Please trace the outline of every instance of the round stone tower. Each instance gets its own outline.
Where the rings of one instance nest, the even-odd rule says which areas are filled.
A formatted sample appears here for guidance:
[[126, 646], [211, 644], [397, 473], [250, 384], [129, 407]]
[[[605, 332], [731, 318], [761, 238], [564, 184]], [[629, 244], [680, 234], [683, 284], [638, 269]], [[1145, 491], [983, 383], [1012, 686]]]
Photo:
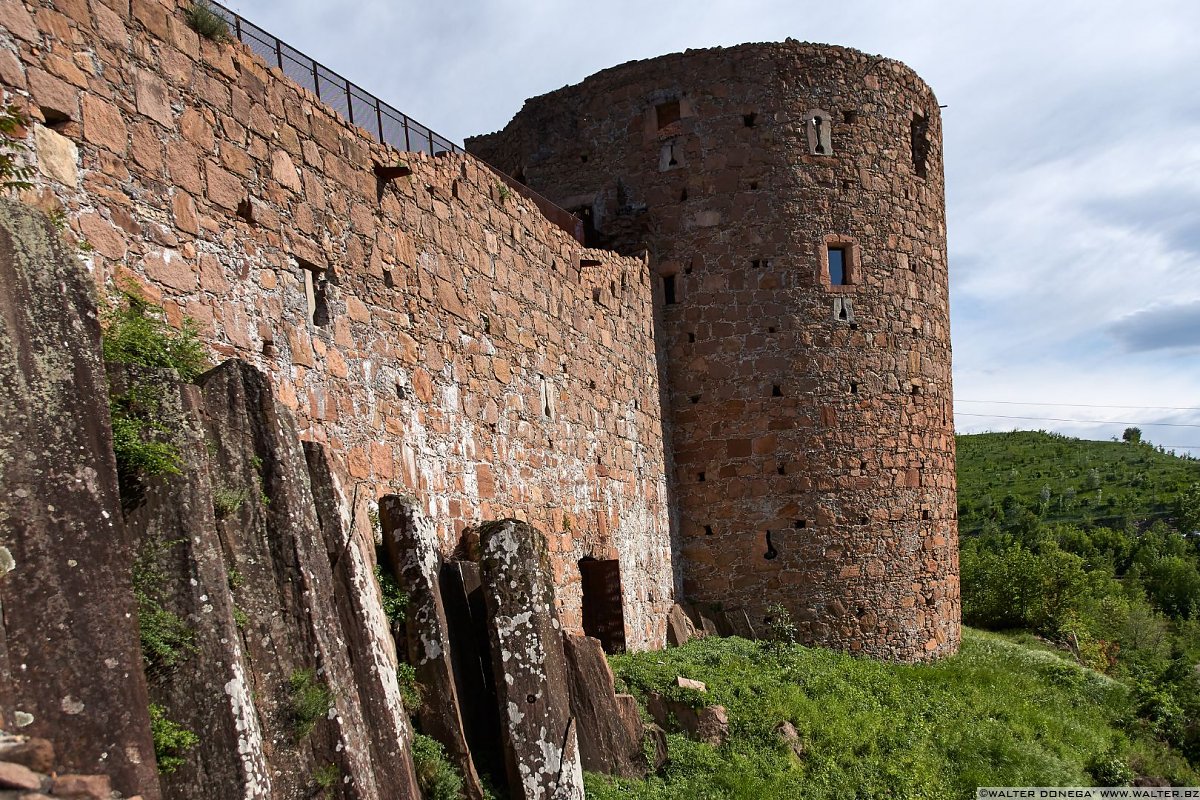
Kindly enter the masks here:
[[898, 62], [845, 48], [788, 41], [689, 52], [621, 65], [529, 102], [503, 131], [469, 140], [467, 148], [584, 219], [590, 244], [628, 252], [649, 249], [655, 269], [660, 352], [683, 595], [694, 604], [746, 610], [752, 625], [763, 626], [786, 607], [805, 641], [907, 662], [954, 653], [960, 637], [954, 449], [941, 122], [937, 100], [917, 74]]

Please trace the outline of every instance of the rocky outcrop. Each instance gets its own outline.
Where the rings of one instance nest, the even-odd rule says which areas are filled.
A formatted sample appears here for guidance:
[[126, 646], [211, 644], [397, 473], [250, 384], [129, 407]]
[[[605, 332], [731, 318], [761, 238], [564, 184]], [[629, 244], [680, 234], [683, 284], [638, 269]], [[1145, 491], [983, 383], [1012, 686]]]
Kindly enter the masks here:
[[481, 525], [481, 565], [498, 699], [501, 708], [503, 744], [508, 765], [510, 794], [517, 800], [583, 799], [582, 767], [578, 755], [575, 726], [571, 718], [568, 673], [562, 641], [562, 628], [555, 609], [554, 585], [545, 538], [527, 523], [510, 519]]
[[5, 726], [44, 738], [69, 737], [70, 748], [63, 751], [62, 768], [75, 773], [105, 772], [121, 792], [159, 797], [130, 573], [133, 549], [121, 518], [96, 308], [90, 278], [44, 217], [34, 210], [0, 199], [0, 499], [0, 602], [4, 608], [0, 637], [0, 715]]
[[332, 568], [334, 585], [333, 598], [337, 607], [347, 651], [353, 656], [351, 662], [365, 726], [366, 742], [380, 799], [418, 797], [417, 779], [408, 747], [412, 740], [411, 724], [398, 687], [396, 649], [391, 637], [389, 622], [382, 610], [374, 574], [374, 530], [366, 509], [365, 499], [356, 493], [348, 505], [340, 487], [347, 485], [344, 477], [339, 476], [324, 447], [316, 443], [305, 442], [304, 447], [314, 498]]
[[[56, 771], [54, 747], [50, 741], [33, 737], [0, 734], [0, 798], [20, 798], [24, 800], [48, 800], [52, 798], [69, 798], [73, 800], [118, 800], [122, 795], [114, 793], [112, 781], [108, 775], [64, 773]], [[132, 800], [145, 800], [140, 797]]]
[[188, 636], [171, 664], [150, 663], [151, 694], [170, 720], [202, 735], [162, 782], [167, 797], [268, 798], [282, 800], [324, 793], [326, 797], [385, 800], [420, 796], [411, 757], [411, 732], [398, 695], [393, 646], [372, 574], [369, 535], [355, 534], [351, 508], [317, 446], [303, 450], [290, 416], [277, 405], [263, 374], [242, 362], [228, 362], [200, 377], [198, 386], [171, 384], [160, 413], [181, 461], [180, 473], [144, 482], [138, 503], [127, 519], [139, 542], [139, 563], [154, 576], [154, 602], [185, 623]]
[[482, 789], [472, 759], [462, 718], [451, 658], [448, 629], [440, 585], [441, 557], [434, 528], [410, 499], [389, 494], [381, 499], [379, 505], [384, 544], [392, 569], [410, 596], [407, 617], [408, 660], [415, 668], [417, 679], [423, 688], [423, 703], [419, 713], [422, 730], [440, 742], [464, 776], [464, 788], [470, 800], [482, 800]]
[[615, 692], [613, 675], [598, 639], [564, 633], [563, 640], [568, 669], [572, 717], [576, 720], [582, 766], [587, 770], [627, 778], [640, 778], [646, 775], [645, 757], [642, 752], [642, 727], [634, 706], [632, 715], [627, 707], [623, 709]]

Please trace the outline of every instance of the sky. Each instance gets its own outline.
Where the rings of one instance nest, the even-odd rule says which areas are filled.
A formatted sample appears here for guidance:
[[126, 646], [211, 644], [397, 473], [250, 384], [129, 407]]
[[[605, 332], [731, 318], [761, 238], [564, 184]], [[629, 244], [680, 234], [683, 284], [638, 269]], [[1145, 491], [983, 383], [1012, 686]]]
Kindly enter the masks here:
[[788, 38], [845, 45], [904, 61], [933, 87], [943, 108], [956, 418], [959, 432], [1043, 429], [1091, 439], [1116, 438], [1133, 423], [1149, 441], [1200, 456], [1200, 3], [1195, 0], [988, 2], [977, 0], [808, 0], [620, 0], [585, 3], [560, 0], [459, 0], [432, 2], [305, 0], [227, 0], [233, 10], [453, 141], [502, 128], [526, 99], [574, 83], [608, 66], [682, 50]]

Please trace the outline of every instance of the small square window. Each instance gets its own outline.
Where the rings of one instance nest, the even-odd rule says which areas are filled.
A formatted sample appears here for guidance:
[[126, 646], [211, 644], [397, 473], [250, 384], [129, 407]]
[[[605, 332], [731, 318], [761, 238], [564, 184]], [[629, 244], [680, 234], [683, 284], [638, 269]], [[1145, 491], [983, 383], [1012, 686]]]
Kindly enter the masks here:
[[830, 285], [847, 285], [849, 282], [847, 268], [846, 248], [843, 246], [830, 246], [828, 249], [828, 260]]
[[680, 104], [678, 100], [674, 100], [656, 105], [656, 113], [657, 127], [661, 129], [679, 120], [681, 116], [680, 111]]

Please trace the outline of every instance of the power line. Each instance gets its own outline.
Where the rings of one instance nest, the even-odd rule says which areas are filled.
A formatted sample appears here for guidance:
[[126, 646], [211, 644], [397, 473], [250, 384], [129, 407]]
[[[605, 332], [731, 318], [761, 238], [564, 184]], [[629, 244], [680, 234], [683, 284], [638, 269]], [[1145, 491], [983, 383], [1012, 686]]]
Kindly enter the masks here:
[[1200, 424], [1188, 423], [1166, 423], [1138, 422], [1115, 420], [1094, 420], [1071, 418], [1025, 416], [956, 412], [956, 416], [1028, 420], [1035, 421], [1046, 421], [1067, 422], [1091, 424], [1105, 424], [1126, 425], [1150, 427], [1154, 426], [1173, 427], [1200, 428]]
[[954, 403], [971, 403], [1040, 406], [1094, 408], [1157, 410], [1200, 411], [1200, 407], [1176, 407], [1158, 406], [1116, 405], [1034, 402], [997, 400], [979, 400], [955, 399]]

